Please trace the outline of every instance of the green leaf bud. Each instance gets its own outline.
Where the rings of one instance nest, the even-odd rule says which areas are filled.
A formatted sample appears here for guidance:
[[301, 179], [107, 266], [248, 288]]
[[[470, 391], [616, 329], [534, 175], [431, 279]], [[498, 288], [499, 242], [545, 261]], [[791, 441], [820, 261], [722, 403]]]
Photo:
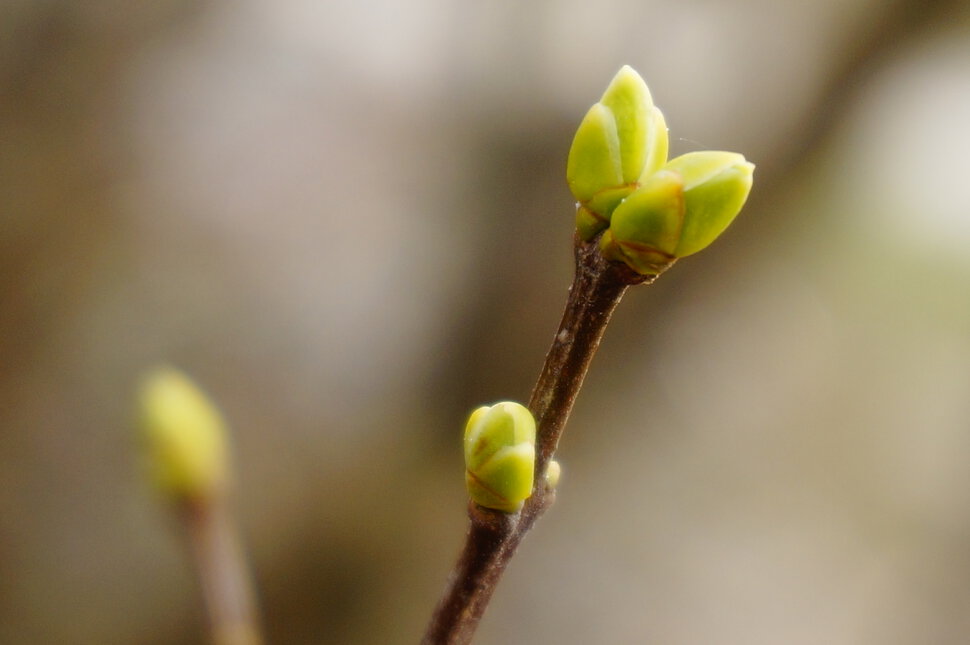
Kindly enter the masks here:
[[[656, 152], [648, 147], [648, 143], [655, 143], [655, 133], [651, 132], [653, 121], [650, 117], [651, 110], [655, 109], [647, 86], [639, 74], [628, 65], [624, 65], [615, 76], [599, 102], [608, 108], [614, 116], [619, 141], [622, 166], [622, 182], [627, 183], [637, 182], [646, 167], [652, 164], [651, 173], [666, 160], [666, 150], [663, 158], [658, 161], [652, 158]], [[650, 164], [645, 164], [650, 156]]]
[[655, 275], [661, 273], [677, 259], [674, 253], [680, 240], [684, 221], [684, 184], [680, 174], [667, 170], [657, 172], [615, 209], [609, 228], [600, 239], [601, 252], [607, 259], [623, 262], [642, 275]]
[[138, 413], [141, 430], [146, 444], [148, 464], [152, 478], [162, 491], [176, 498], [206, 499], [218, 494], [225, 488], [228, 477], [227, 439], [225, 424], [219, 410], [186, 375], [172, 368], [158, 368], [148, 375], [142, 383], [138, 398]]
[[464, 437], [464, 453], [466, 469], [466, 486], [472, 500], [481, 506], [509, 513], [518, 511], [532, 492], [534, 478], [535, 442], [536, 431], [534, 419], [528, 409], [516, 402], [501, 402], [491, 406], [480, 407], [471, 414], [466, 425]]
[[618, 186], [623, 183], [622, 166], [619, 141], [616, 122], [613, 114], [608, 108], [600, 103], [596, 103], [590, 108], [576, 132], [567, 161], [567, 182], [575, 198], [581, 202], [588, 202], [601, 190]]
[[675, 257], [686, 257], [707, 247], [723, 232], [739, 213], [748, 196], [752, 185], [754, 165], [746, 161], [742, 154], [720, 151], [704, 151], [685, 154], [668, 162], [664, 168], [678, 172], [683, 177], [685, 210], [683, 229], [680, 240], [674, 252]]
[[624, 66], [613, 79], [599, 102], [593, 105], [581, 123], [574, 138], [567, 163], [567, 179], [571, 192], [578, 201], [577, 230], [582, 239], [589, 240], [608, 226], [613, 209], [638, 186], [638, 182], [654, 173], [666, 160], [668, 148], [667, 130], [662, 113], [654, 106], [648, 89], [642, 78], [629, 66]]

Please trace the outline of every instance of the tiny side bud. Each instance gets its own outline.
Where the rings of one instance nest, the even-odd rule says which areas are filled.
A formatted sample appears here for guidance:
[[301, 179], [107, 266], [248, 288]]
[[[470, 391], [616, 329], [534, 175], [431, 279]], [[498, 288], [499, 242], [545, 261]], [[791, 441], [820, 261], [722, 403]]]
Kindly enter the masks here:
[[555, 490], [558, 485], [561, 475], [561, 466], [557, 460], [550, 460], [547, 466], [545, 474], [545, 481], [547, 489], [551, 490]]

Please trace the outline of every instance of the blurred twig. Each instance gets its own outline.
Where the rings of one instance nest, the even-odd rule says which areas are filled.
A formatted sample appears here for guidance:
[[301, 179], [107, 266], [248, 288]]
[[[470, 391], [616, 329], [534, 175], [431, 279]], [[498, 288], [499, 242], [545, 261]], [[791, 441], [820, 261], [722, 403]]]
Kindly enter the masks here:
[[802, 123], [794, 129], [795, 135], [779, 138], [766, 163], [759, 164], [759, 185], [766, 187], [752, 195], [755, 201], [764, 202], [772, 200], [776, 194], [786, 192], [788, 188], [800, 175], [798, 170], [810, 161], [812, 155], [833, 132], [857, 99], [859, 93], [873, 76], [880, 71], [887, 60], [938, 24], [963, 4], [958, 0], [898, 0], [887, 4], [883, 8], [872, 11], [842, 54], [834, 58], [836, 63], [820, 84], [815, 100], [804, 112]]
[[139, 391], [139, 415], [145, 455], [154, 482], [170, 503], [184, 529], [201, 588], [213, 645], [259, 645], [262, 641], [248, 564], [241, 547], [227, 494], [231, 486], [228, 430], [220, 411], [208, 397], [188, 376], [173, 368], [165, 366], [157, 368], [146, 376]]
[[180, 506], [179, 514], [184, 527], [202, 590], [214, 645], [260, 645], [262, 640], [258, 626], [257, 614], [251, 580], [235, 526], [227, 510], [218, 500], [213, 503], [187, 501]]

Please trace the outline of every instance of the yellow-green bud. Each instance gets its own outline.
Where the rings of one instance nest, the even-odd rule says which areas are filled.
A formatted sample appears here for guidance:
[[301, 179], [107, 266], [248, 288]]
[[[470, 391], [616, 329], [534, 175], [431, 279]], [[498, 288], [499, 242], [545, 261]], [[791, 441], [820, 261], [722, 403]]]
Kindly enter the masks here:
[[659, 274], [676, 260], [674, 253], [680, 239], [684, 221], [684, 185], [681, 176], [675, 172], [662, 169], [646, 180], [641, 188], [632, 194], [615, 209], [609, 228], [600, 239], [601, 252], [607, 259], [623, 262], [642, 275], [652, 275]]
[[471, 414], [466, 425], [464, 437], [464, 453], [466, 469], [466, 486], [471, 499], [481, 506], [510, 513], [518, 511], [532, 492], [534, 477], [535, 445], [536, 430], [534, 419], [528, 409], [516, 402], [501, 402], [491, 406], [484, 406], [477, 409]]
[[678, 257], [686, 257], [707, 247], [723, 232], [739, 213], [747, 198], [752, 185], [754, 164], [747, 162], [741, 154], [721, 151], [700, 151], [686, 154], [669, 161], [664, 168], [677, 172], [683, 177], [684, 185], [685, 218], [681, 238], [674, 254]]
[[162, 491], [176, 498], [206, 499], [218, 494], [224, 489], [228, 478], [227, 438], [224, 421], [219, 411], [193, 382], [184, 374], [172, 368], [158, 368], [146, 377], [140, 389], [138, 401], [138, 413], [141, 429], [146, 441], [148, 463], [152, 477]]
[[654, 106], [648, 89], [642, 78], [630, 66], [624, 66], [613, 79], [599, 102], [590, 108], [576, 132], [567, 161], [567, 179], [571, 192], [578, 201], [577, 230], [582, 239], [589, 240], [608, 226], [613, 209], [636, 188], [641, 180], [653, 174], [666, 160], [668, 145], [667, 130], [662, 113]]
[[643, 182], [640, 188], [615, 207], [608, 229], [600, 239], [600, 249], [607, 259], [623, 262], [642, 275], [658, 275], [679, 258], [693, 254], [705, 248], [723, 232], [740, 211], [750, 191], [754, 166], [737, 153], [709, 151], [690, 153], [672, 160]]
[[622, 164], [622, 179], [624, 183], [633, 183], [652, 173], [666, 161], [667, 151], [667, 133], [662, 114], [654, 105], [648, 87], [639, 74], [628, 65], [624, 65], [615, 76], [599, 102], [611, 111], [615, 119]]
[[617, 187], [623, 183], [622, 165], [617, 127], [613, 113], [601, 103], [596, 103], [588, 111], [576, 132], [567, 161], [567, 181], [574, 196], [581, 202], [588, 202], [601, 190]]

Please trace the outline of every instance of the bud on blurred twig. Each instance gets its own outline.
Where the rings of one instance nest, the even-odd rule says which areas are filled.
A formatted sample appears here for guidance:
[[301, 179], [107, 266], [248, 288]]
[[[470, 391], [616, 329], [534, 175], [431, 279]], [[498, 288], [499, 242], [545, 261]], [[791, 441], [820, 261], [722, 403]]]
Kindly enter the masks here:
[[224, 420], [216, 407], [188, 377], [173, 368], [157, 368], [143, 381], [138, 398], [140, 427], [145, 440], [150, 471], [155, 484], [172, 500], [175, 514], [184, 529], [199, 581], [210, 624], [211, 640], [214, 645], [260, 645], [262, 640], [249, 570], [225, 495], [229, 477], [228, 438]]
[[172, 497], [197, 499], [209, 498], [218, 494], [226, 487], [228, 476], [227, 442], [225, 425], [221, 413], [192, 381], [182, 373], [169, 367], [155, 369], [143, 382], [139, 394], [139, 418], [142, 432], [146, 443], [148, 464], [152, 478], [161, 490]]

